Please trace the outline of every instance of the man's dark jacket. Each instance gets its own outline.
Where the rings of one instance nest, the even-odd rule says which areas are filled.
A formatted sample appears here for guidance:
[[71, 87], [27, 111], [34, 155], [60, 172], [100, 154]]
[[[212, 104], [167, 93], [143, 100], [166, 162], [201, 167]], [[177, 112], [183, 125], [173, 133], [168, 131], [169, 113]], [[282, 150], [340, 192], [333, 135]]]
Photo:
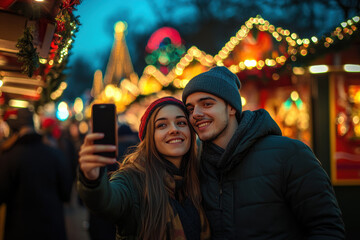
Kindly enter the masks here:
[[19, 138], [12, 147], [0, 155], [0, 204], [5, 203], [7, 206], [6, 210], [5, 231], [4, 240], [19, 239], [58, 240], [67, 239], [66, 234], [63, 207], [63, 203], [69, 200], [71, 192], [72, 182], [70, 165], [66, 161], [63, 154], [55, 149], [42, 143], [42, 139], [40, 135], [34, 133], [27, 134]]
[[213, 239], [309, 239], [345, 239], [343, 222], [336, 198], [328, 176], [309, 147], [300, 141], [281, 136], [281, 130], [265, 110], [252, 111], [244, 111], [238, 128], [225, 150], [209, 142], [204, 142], [202, 146], [200, 181], [205, 210], [210, 224]]

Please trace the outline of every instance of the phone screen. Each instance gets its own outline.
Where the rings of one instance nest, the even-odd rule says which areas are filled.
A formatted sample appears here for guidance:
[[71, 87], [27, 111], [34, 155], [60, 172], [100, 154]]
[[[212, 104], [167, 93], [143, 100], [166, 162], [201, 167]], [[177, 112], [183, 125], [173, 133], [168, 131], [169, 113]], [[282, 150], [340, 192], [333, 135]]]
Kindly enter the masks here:
[[[104, 133], [104, 138], [94, 141], [94, 144], [111, 145], [117, 145], [117, 133], [116, 108], [114, 104], [94, 104], [92, 107], [92, 124], [94, 133]], [[108, 157], [115, 158], [117, 154], [117, 150], [113, 152], [102, 152], [96, 154]]]

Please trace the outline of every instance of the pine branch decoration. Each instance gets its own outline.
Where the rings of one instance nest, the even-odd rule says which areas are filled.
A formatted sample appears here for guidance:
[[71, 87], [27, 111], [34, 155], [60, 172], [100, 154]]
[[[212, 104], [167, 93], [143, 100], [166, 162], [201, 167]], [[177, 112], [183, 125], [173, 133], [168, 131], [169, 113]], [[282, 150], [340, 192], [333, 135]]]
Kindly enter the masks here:
[[24, 74], [26, 74], [30, 77], [33, 77], [32, 76], [39, 66], [39, 57], [35, 47], [34, 48], [33, 41], [32, 30], [30, 27], [26, 27], [23, 35], [18, 41], [16, 45], [16, 47], [20, 50], [17, 54], [18, 58], [18, 61], [22, 63], [22, 65], [21, 69], [22, 69]]

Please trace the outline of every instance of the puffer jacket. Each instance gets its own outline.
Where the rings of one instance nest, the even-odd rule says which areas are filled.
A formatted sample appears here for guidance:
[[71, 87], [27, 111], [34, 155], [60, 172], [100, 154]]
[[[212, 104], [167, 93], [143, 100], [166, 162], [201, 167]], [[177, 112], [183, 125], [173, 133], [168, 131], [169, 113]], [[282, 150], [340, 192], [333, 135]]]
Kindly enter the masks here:
[[344, 226], [336, 198], [328, 176], [309, 147], [300, 141], [281, 136], [281, 132], [278, 126], [265, 110], [252, 111], [244, 111], [237, 130], [225, 150], [209, 142], [203, 142], [201, 153], [201, 170], [200, 177], [204, 206], [210, 225], [212, 233], [212, 239], [293, 239], [345, 239]]

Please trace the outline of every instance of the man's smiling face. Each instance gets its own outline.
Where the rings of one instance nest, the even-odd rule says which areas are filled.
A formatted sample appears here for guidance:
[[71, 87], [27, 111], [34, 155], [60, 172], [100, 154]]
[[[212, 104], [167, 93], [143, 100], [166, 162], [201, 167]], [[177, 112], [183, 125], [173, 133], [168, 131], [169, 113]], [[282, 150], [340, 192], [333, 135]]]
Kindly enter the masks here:
[[191, 123], [193, 127], [202, 141], [211, 141], [215, 143], [222, 139], [232, 135], [233, 133], [228, 130], [229, 116], [236, 110], [220, 98], [212, 94], [203, 92], [196, 92], [189, 95], [186, 100], [186, 106], [189, 113]]

